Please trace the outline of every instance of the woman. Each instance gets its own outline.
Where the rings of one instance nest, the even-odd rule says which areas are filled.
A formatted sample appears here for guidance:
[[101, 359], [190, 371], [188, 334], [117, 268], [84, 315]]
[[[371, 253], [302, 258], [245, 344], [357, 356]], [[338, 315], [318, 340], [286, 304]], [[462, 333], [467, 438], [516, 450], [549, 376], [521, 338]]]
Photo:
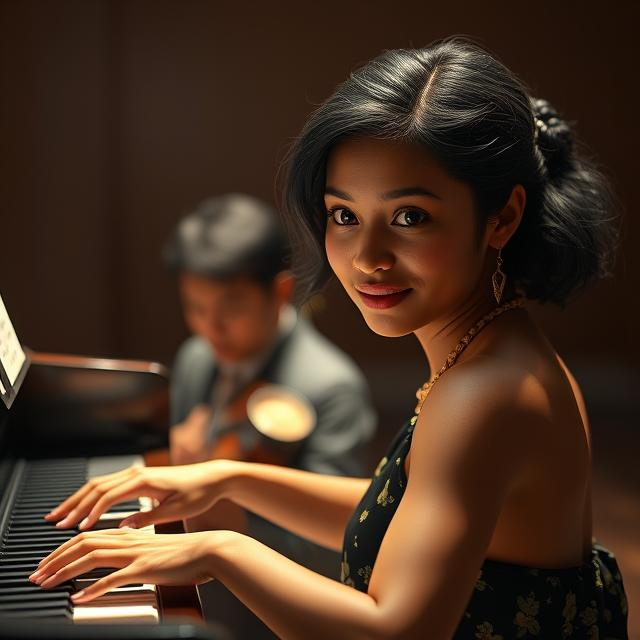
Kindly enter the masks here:
[[[417, 335], [434, 376], [418, 392], [415, 414], [401, 429], [370, 480], [329, 477], [278, 467], [220, 460], [176, 468], [132, 469], [91, 481], [47, 516], [62, 526], [89, 528], [110, 504], [142, 494], [159, 499], [157, 509], [129, 518], [119, 530], [81, 534], [44, 559], [32, 579], [47, 588], [100, 565], [120, 568], [74, 597], [84, 603], [114, 586], [128, 582], [197, 583], [218, 578], [281, 638], [572, 638], [626, 638], [626, 600], [615, 557], [592, 541], [590, 501], [590, 439], [584, 401], [570, 372], [523, 307], [525, 298], [564, 305], [570, 293], [609, 272], [617, 237], [612, 196], [602, 175], [577, 154], [570, 127], [544, 101], [532, 99], [519, 79], [488, 53], [464, 39], [452, 38], [422, 49], [388, 51], [355, 72], [311, 117], [289, 153], [283, 206], [306, 259], [308, 286], [319, 284], [332, 269], [375, 333], [387, 336]], [[225, 497], [299, 534], [343, 553], [341, 584], [315, 574], [246, 536], [224, 530], [162, 537], [127, 528], [196, 515]]]

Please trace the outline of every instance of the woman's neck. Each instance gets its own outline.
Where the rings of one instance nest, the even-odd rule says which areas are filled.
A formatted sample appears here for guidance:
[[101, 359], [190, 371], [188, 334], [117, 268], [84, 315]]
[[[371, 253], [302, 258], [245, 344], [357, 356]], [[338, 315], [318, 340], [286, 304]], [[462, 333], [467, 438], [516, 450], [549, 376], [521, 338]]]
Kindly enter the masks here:
[[[466, 301], [446, 316], [432, 322], [414, 332], [424, 351], [432, 376], [445, 364], [447, 357], [469, 330], [484, 316], [500, 306], [492, 296], [476, 297]], [[529, 323], [531, 321], [526, 310], [522, 308], [516, 308], [508, 311], [495, 318], [485, 326], [474, 337], [459, 357], [458, 362], [466, 361], [484, 351], [497, 332], [502, 335], [507, 327], [515, 328], [515, 323], [521, 324], [524, 319]], [[500, 305], [517, 297], [516, 291], [505, 291]]]

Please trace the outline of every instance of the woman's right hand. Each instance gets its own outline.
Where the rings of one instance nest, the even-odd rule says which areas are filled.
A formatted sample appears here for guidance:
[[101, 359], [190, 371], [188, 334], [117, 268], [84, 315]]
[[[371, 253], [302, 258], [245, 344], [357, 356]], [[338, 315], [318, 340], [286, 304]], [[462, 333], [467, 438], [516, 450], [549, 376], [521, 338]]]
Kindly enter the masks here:
[[79, 529], [84, 530], [91, 528], [113, 504], [144, 496], [156, 499], [159, 504], [150, 510], [127, 517], [119, 526], [129, 526], [135, 528], [192, 517], [209, 509], [216, 502], [224, 497], [222, 487], [223, 481], [230, 476], [233, 462], [224, 460], [215, 460], [181, 466], [153, 467], [131, 467], [118, 472], [93, 478], [44, 517], [49, 521], [58, 521], [55, 527], [62, 528], [74, 527], [80, 521]]

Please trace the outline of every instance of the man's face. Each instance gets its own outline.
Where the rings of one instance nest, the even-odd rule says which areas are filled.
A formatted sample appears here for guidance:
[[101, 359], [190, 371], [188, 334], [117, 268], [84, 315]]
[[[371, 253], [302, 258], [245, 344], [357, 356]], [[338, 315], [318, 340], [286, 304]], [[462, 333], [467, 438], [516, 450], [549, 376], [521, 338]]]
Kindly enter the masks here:
[[279, 310], [281, 303], [274, 287], [266, 288], [245, 276], [239, 276], [223, 280], [219, 280], [184, 272], [179, 276], [179, 286], [185, 320], [190, 330], [207, 341], [214, 351], [218, 360], [224, 363], [231, 363], [244, 360], [258, 354], [273, 338], [277, 329]]

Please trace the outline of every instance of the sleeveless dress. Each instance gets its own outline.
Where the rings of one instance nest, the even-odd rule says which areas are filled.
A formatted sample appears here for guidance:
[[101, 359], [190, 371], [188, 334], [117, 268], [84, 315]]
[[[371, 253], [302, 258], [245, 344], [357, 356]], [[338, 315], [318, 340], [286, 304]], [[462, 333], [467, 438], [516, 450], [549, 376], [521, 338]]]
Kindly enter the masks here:
[[[621, 575], [614, 554], [598, 543], [593, 543], [590, 559], [580, 566], [560, 569], [545, 569], [518, 565], [486, 559], [483, 563], [464, 613], [453, 636], [454, 640], [508, 640], [512, 638], [562, 640], [566, 639], [627, 640], [627, 602]], [[408, 453], [417, 415], [402, 426], [393, 440], [386, 455], [381, 459], [373, 475], [372, 480], [346, 527], [342, 553], [341, 582], [367, 593], [369, 581], [381, 543], [405, 490], [407, 479], [404, 469], [404, 461]]]

